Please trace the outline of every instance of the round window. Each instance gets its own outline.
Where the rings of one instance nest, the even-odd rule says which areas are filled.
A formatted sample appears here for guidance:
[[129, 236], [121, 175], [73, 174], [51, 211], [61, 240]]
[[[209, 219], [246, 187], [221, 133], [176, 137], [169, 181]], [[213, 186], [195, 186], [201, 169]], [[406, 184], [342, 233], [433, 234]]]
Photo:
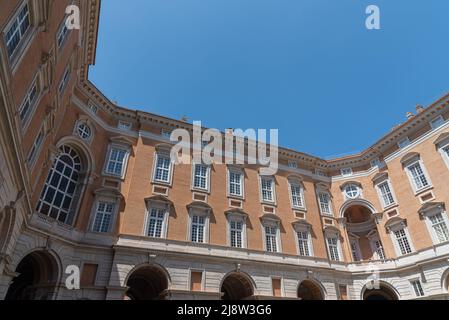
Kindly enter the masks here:
[[84, 140], [88, 140], [91, 136], [91, 130], [89, 126], [84, 123], [79, 123], [78, 126], [77, 130], [80, 137]]
[[346, 196], [349, 198], [355, 198], [359, 196], [359, 188], [355, 185], [348, 185], [345, 189]]

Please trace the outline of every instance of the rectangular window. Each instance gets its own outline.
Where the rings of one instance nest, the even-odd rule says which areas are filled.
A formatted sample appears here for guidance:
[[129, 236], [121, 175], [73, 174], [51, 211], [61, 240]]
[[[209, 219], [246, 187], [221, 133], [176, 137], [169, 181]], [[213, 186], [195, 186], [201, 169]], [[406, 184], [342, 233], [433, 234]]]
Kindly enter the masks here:
[[421, 297], [425, 295], [424, 291], [422, 287], [421, 281], [418, 279], [419, 280], [415, 280], [411, 281], [411, 283], [413, 287], [415, 293], [417, 297]]
[[38, 89], [37, 80], [34, 80], [30, 88], [26, 94], [25, 99], [21, 106], [19, 110], [19, 115], [22, 127], [23, 127], [28, 120], [31, 114], [37, 100], [38, 93]]
[[335, 235], [334, 237], [327, 237], [327, 241], [330, 258], [331, 260], [336, 261], [340, 261], [338, 245], [338, 239]]
[[161, 136], [165, 138], [170, 139], [171, 135], [171, 131], [167, 129], [161, 129]]
[[269, 178], [261, 178], [262, 197], [263, 201], [274, 202], [273, 191], [273, 180]]
[[99, 202], [97, 206], [97, 208], [94, 222], [93, 227], [93, 231], [96, 232], [106, 233], [110, 231], [110, 225], [112, 220], [112, 216], [114, 212], [114, 207], [115, 207], [114, 203], [103, 202]]
[[98, 108], [97, 106], [90, 102], [88, 105], [89, 110], [94, 114], [97, 114]]
[[205, 221], [205, 220], [204, 216], [193, 215], [191, 221], [191, 241], [194, 242], [203, 243], [204, 241]]
[[301, 232], [297, 232], [298, 244], [298, 252], [300, 256], [310, 256], [309, 241], [309, 232], [307, 231], [299, 231]]
[[64, 44], [66, 40], [68, 37], [69, 30], [66, 25], [66, 19], [64, 19], [64, 21], [61, 26], [57, 34], [57, 40], [58, 48], [61, 48]]
[[40, 147], [41, 146], [44, 139], [44, 130], [41, 129], [33, 143], [33, 144], [29, 153], [28, 159], [27, 160], [29, 164], [32, 164], [35, 159], [35, 158]]
[[202, 291], [202, 285], [203, 273], [200, 271], [192, 271], [191, 273], [190, 286], [190, 290], [196, 292]]
[[371, 167], [376, 168], [374, 167], [379, 167], [381, 166], [381, 162], [379, 158], [374, 158], [376, 159], [371, 160], [370, 165], [371, 163]]
[[288, 161], [288, 167], [291, 168], [297, 168], [297, 162], [293, 161]]
[[243, 223], [240, 221], [230, 221], [230, 243], [231, 247], [243, 248], [241, 247], [243, 247], [242, 242], [243, 244]]
[[449, 241], [449, 231], [445, 221], [441, 213], [437, 213], [437, 214], [430, 216], [429, 217], [430, 222], [435, 235], [439, 242], [440, 243], [444, 242]]
[[447, 146], [444, 148], [443, 149], [445, 153], [449, 160], [449, 146]]
[[282, 295], [282, 288], [281, 279], [279, 278], [272, 278], [272, 293], [274, 297], [281, 297]]
[[24, 37], [30, 26], [30, 14], [28, 4], [27, 2], [25, 5], [13, 19], [13, 22], [9, 28], [6, 32], [6, 36], [5, 37], [7, 50], [10, 60], [18, 47], [21, 41]]
[[385, 260], [385, 254], [383, 246], [380, 240], [379, 241], [378, 239], [373, 241], [373, 245], [375, 252], [376, 253], [379, 260]]
[[384, 206], [384, 207], [388, 207], [390, 205], [394, 204], [395, 202], [388, 180], [378, 185], [379, 190], [381, 195]]
[[106, 168], [106, 173], [109, 174], [116, 176], [122, 177], [123, 175], [124, 164], [127, 151], [117, 148], [112, 148], [110, 152], [108, 162]]
[[400, 229], [396, 231], [394, 231], [394, 232], [397, 242], [399, 248], [402, 255], [408, 254], [412, 252], [411, 248], [405, 229]]
[[416, 191], [420, 190], [430, 185], [421, 166], [420, 162], [417, 162], [407, 167], [412, 178]]
[[149, 213], [147, 226], [147, 233], [146, 235], [150, 237], [161, 238], [162, 236], [163, 227], [165, 216], [165, 210], [163, 209], [151, 208]]
[[265, 234], [266, 246], [266, 250], [269, 252], [277, 252], [277, 228], [273, 226], [265, 226]]
[[64, 91], [67, 86], [70, 79], [70, 66], [68, 66], [65, 71], [60, 82], [58, 89], [59, 94], [61, 95]]
[[444, 124], [444, 120], [442, 116], [440, 116], [430, 121], [430, 126], [431, 124], [432, 129], [435, 129], [443, 125]]
[[130, 131], [131, 129], [131, 123], [123, 121], [119, 121], [119, 122], [117, 126], [118, 129], [126, 131]]
[[320, 194], [319, 192], [319, 197], [320, 209], [322, 214], [331, 214], [330, 199], [330, 197], [328, 193], [325, 193], [321, 192]]
[[194, 165], [194, 176], [193, 187], [196, 188], [204, 190], [208, 190], [208, 166], [199, 164]]
[[398, 142], [398, 147], [401, 149], [407, 147], [409, 144], [410, 146], [410, 141], [408, 137], [407, 137], [403, 139]]
[[303, 208], [304, 207], [303, 198], [302, 188], [300, 185], [296, 184], [291, 184], [290, 186], [292, 202], [293, 207], [299, 208]]
[[242, 177], [243, 177], [242, 173], [233, 171], [229, 171], [229, 194], [235, 196], [242, 196]]
[[156, 168], [155, 175], [155, 181], [164, 182], [168, 183], [170, 180], [170, 176], [171, 162], [170, 157], [165, 155], [157, 154]]
[[352, 168], [344, 168], [342, 169], [341, 170], [341, 175], [344, 176], [349, 176], [353, 174]]

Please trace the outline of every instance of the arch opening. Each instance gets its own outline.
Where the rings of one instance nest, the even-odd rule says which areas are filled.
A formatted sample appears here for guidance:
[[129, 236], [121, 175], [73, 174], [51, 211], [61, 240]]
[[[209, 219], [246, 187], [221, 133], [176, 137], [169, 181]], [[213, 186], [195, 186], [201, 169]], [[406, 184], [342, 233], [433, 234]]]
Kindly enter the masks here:
[[21, 260], [15, 271], [19, 274], [12, 282], [5, 297], [5, 300], [51, 300], [55, 298], [59, 271], [58, 264], [55, 258], [47, 251], [40, 250], [30, 253]]
[[155, 266], [145, 266], [134, 271], [129, 277], [126, 284], [128, 289], [125, 295], [125, 300], [163, 300], [166, 298], [168, 287], [168, 280], [165, 272], [161, 269]]
[[302, 281], [298, 288], [298, 292], [297, 293], [298, 297], [302, 300], [324, 300], [324, 296], [321, 289], [319, 285], [310, 280], [306, 280]]
[[247, 278], [244, 274], [240, 273], [233, 273], [228, 275], [227, 275], [222, 284], [221, 288], [222, 296], [222, 300], [246, 300], [251, 299], [254, 295], [254, 288], [252, 284], [250, 279]]
[[381, 286], [377, 289], [370, 289], [372, 290], [365, 289], [365, 290], [363, 294], [363, 300], [398, 300], [398, 297], [394, 290], [384, 285], [379, 285]]

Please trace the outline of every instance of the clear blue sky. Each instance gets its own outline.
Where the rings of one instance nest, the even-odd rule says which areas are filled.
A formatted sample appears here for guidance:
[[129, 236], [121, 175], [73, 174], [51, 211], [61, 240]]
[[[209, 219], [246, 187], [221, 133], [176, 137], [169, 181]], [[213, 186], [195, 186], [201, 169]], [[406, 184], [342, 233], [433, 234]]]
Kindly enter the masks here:
[[[227, 128], [279, 128], [280, 145], [323, 157], [335, 156], [363, 150], [389, 131], [391, 127], [405, 120], [405, 112], [414, 110], [416, 104], [428, 105], [449, 91], [449, 0], [412, 1], [408, 0], [132, 0], [103, 0], [96, 65], [90, 70], [90, 80], [111, 99], [121, 105], [179, 119], [185, 114], [189, 120], [201, 120], [205, 126], [223, 130]], [[366, 30], [365, 25], [365, 8], [370, 4], [379, 5], [381, 12], [381, 30]]]

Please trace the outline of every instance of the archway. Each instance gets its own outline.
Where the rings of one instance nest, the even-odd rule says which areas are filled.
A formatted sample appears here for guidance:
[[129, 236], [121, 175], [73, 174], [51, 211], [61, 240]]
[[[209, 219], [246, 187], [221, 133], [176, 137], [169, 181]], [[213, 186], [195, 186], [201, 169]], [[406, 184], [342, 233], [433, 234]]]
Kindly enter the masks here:
[[143, 266], [132, 272], [128, 279], [126, 284], [128, 289], [125, 295], [125, 300], [161, 300], [165, 299], [168, 287], [168, 279], [164, 270], [156, 266]]
[[56, 288], [59, 276], [59, 268], [55, 257], [46, 251], [41, 250], [39, 251], [35, 251], [24, 257], [18, 265], [15, 271], [19, 274], [12, 282], [9, 287], [5, 300], [51, 300], [55, 298]]
[[298, 292], [297, 293], [298, 297], [302, 300], [324, 300], [324, 296], [322, 291], [319, 285], [314, 282], [310, 280], [305, 280], [303, 281], [302, 281], [298, 288]]
[[368, 290], [370, 289], [365, 289], [363, 293], [363, 300], [398, 300], [398, 297], [394, 290], [386, 285], [383, 284], [382, 283], [378, 289], [374, 289]]
[[222, 296], [222, 300], [243, 300], [250, 299], [254, 294], [254, 289], [253, 285], [251, 281], [247, 276], [242, 273], [232, 273], [227, 275], [222, 283], [221, 288]]

